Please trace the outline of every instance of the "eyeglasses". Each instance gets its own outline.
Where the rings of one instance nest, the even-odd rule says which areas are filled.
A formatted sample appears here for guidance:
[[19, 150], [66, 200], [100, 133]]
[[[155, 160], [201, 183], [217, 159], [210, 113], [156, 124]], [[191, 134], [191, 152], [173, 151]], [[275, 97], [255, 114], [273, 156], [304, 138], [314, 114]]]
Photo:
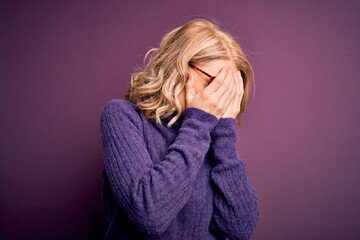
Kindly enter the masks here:
[[210, 78], [208, 83], [210, 84], [214, 79], [216, 77], [209, 74], [197, 67], [191, 64], [189, 64], [190, 67], [195, 69], [202, 73], [203, 74]]

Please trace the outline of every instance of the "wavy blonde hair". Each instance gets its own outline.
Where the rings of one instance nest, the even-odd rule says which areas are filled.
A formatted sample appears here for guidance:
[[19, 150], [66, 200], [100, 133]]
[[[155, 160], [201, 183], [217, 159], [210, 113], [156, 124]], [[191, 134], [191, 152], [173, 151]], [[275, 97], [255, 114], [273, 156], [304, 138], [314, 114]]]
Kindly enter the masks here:
[[244, 94], [241, 103], [241, 110], [237, 117], [238, 123], [240, 126], [240, 114], [246, 111], [247, 107], [250, 90], [250, 86], [253, 81], [253, 71], [251, 66], [240, 46], [229, 33], [223, 31], [215, 24], [206, 20], [200, 19], [195, 19], [171, 31], [164, 36], [160, 44], [159, 48], [153, 48], [148, 51], [145, 56], [144, 61], [148, 60], [143, 70], [132, 74], [130, 87], [125, 96], [126, 99], [136, 104], [144, 113], [147, 119], [151, 120], [155, 119], [157, 123], [162, 124], [161, 119], [166, 117], [177, 111], [176, 115], [168, 122], [167, 126], [170, 127], [180, 116], [184, 110], [179, 101], [178, 95], [185, 87], [189, 71], [189, 64], [195, 65], [217, 59], [229, 60], [233, 61], [242, 74], [244, 85]]

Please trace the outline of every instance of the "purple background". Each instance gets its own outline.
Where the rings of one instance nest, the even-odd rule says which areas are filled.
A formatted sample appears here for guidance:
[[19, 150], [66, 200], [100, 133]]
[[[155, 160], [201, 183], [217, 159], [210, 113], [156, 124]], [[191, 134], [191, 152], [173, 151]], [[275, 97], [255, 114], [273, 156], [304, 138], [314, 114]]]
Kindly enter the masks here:
[[243, 118], [243, 125], [238, 127], [239, 137], [238, 147], [240, 154], [248, 163], [248, 175], [258, 194], [261, 216], [253, 239], [360, 239], [360, 153], [359, 138], [360, 68], [359, 64], [360, 22], [360, 1], [238, 1], [192, 0], [175, 3], [171, 1], [19, 1], [2, 1], [0, 7], [0, 92], [1, 96], [0, 239], [102, 239], [106, 225], [100, 202], [102, 178], [101, 173], [103, 161], [99, 125], [99, 117], [104, 104], [112, 98], [122, 98], [129, 84], [129, 77], [136, 67], [142, 65], [143, 56], [149, 48], [156, 46], [167, 31], [197, 17], [206, 17], [217, 20], [238, 39], [254, 68], [256, 80], [255, 96]]

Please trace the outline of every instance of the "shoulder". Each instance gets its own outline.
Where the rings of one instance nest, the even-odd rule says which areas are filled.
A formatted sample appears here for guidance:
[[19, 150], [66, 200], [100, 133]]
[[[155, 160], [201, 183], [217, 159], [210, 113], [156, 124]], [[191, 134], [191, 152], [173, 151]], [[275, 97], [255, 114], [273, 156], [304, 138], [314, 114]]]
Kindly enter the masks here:
[[136, 125], [140, 124], [141, 122], [142, 116], [143, 114], [141, 109], [135, 104], [127, 100], [121, 99], [112, 99], [107, 102], [103, 108], [101, 115], [101, 120], [104, 121], [108, 120], [125, 123], [131, 122]]
[[112, 112], [122, 112], [126, 113], [128, 112], [133, 114], [138, 112], [139, 108], [136, 104], [127, 100], [121, 99], [110, 99], [105, 105], [103, 109], [103, 113]]

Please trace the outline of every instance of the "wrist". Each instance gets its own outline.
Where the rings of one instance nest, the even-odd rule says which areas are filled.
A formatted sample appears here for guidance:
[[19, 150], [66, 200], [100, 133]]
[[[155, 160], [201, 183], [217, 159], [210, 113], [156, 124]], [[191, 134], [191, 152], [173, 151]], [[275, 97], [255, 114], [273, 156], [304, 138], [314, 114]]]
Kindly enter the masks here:
[[237, 138], [237, 134], [235, 124], [235, 119], [233, 118], [220, 118], [214, 129], [211, 132], [211, 136], [214, 141], [220, 137], [229, 137], [234, 139], [235, 141]]
[[229, 118], [236, 119], [236, 115], [234, 114], [225, 114], [220, 117], [222, 118]]

